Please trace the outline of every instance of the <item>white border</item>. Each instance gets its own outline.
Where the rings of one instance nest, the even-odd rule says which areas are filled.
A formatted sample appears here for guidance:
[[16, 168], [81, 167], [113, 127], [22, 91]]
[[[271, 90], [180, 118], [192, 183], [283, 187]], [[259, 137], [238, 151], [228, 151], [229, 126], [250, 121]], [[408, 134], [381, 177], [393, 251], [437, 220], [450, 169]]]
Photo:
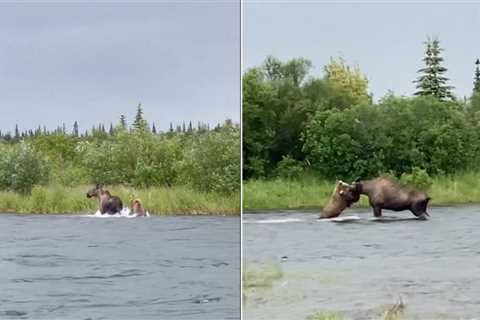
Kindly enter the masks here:
[[244, 249], [243, 224], [243, 14], [244, 14], [243, 10], [244, 0], [240, 0], [240, 166], [240, 177], [241, 181], [240, 186], [240, 289], [240, 319], [244, 319], [243, 308], [243, 285], [244, 259], [243, 255]]

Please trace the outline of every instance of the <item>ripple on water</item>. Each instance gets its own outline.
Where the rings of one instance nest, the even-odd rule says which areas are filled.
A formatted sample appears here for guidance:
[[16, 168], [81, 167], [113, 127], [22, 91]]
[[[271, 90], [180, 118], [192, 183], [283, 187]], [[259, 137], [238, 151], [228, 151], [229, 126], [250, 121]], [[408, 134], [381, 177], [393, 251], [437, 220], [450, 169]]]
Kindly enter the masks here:
[[[226, 217], [153, 217], [144, 220], [134, 219], [88, 219], [71, 216], [20, 217], [16, 215], [0, 214], [0, 262], [2, 266], [0, 312], [0, 319], [141, 319], [239, 319], [239, 242], [230, 240], [240, 238], [239, 218]], [[191, 283], [179, 286], [179, 282]]]
[[[410, 218], [408, 213], [388, 213], [399, 218], [390, 218], [385, 224], [367, 220], [371, 213], [351, 208], [348, 213], [358, 215], [363, 221], [345, 224], [312, 223], [315, 219], [310, 213], [246, 214], [244, 229], [246, 242], [245, 257], [247, 264], [271, 263], [272, 257], [279, 257], [286, 253], [295, 252], [295, 256], [289, 254], [288, 263], [280, 263], [279, 259], [272, 259], [281, 266], [282, 279], [273, 283], [272, 289], [256, 300], [255, 297], [246, 300], [245, 311], [246, 317], [254, 319], [295, 318], [306, 318], [309, 310], [320, 310], [345, 311], [349, 317], [364, 313], [370, 317], [376, 308], [396, 302], [399, 296], [405, 299], [408, 313], [421, 319], [432, 319], [441, 311], [447, 311], [450, 319], [472, 319], [480, 315], [480, 276], [480, 256], [478, 252], [480, 241], [475, 235], [480, 226], [479, 206], [431, 208], [431, 217], [427, 222]], [[264, 219], [297, 219], [306, 221], [277, 224], [260, 224]], [[308, 281], [300, 275], [311, 275], [312, 279], [317, 272], [330, 281]]]

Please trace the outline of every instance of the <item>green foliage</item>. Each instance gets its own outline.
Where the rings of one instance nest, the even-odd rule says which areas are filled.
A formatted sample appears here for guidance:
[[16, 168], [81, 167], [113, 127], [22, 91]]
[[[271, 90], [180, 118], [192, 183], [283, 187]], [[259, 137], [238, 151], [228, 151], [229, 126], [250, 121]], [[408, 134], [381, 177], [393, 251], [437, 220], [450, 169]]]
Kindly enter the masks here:
[[332, 58], [329, 64], [325, 66], [325, 80], [330, 90], [329, 100], [328, 104], [330, 105], [329, 109], [332, 108], [344, 109], [356, 104], [371, 103], [371, 98], [368, 92], [368, 81], [364, 75], [361, 72], [358, 65], [351, 69], [342, 58], [336, 59]]
[[414, 167], [411, 173], [403, 173], [400, 178], [400, 182], [404, 184], [409, 185], [418, 189], [426, 191], [427, 190], [432, 186], [433, 180], [428, 174], [425, 169], [417, 168], [419, 167]]
[[298, 161], [292, 158], [288, 155], [282, 159], [278, 164], [276, 169], [275, 169], [274, 175], [280, 178], [293, 179], [298, 178], [303, 174], [304, 170], [303, 166], [302, 166], [301, 162]]
[[[150, 214], [168, 215], [173, 214], [210, 214], [237, 215], [240, 211], [240, 197], [239, 193], [228, 194], [201, 192], [188, 187], [182, 186], [167, 188], [158, 187], [145, 189], [136, 189], [118, 186], [107, 186], [112, 194], [120, 196], [125, 205], [130, 206], [130, 202], [135, 198], [142, 199], [143, 204]], [[86, 190], [90, 189], [92, 185], [78, 185], [74, 187], [58, 186], [35, 186], [30, 195], [7, 191], [0, 191], [0, 212], [35, 213], [91, 213], [96, 211], [99, 203], [93, 199], [88, 199], [85, 195]]]
[[275, 169], [284, 157], [288, 156], [297, 161], [305, 160], [305, 154], [302, 150], [302, 134], [312, 115], [319, 110], [344, 109], [354, 104], [365, 101], [371, 101], [367, 91], [367, 81], [360, 73], [358, 67], [352, 70], [342, 61], [332, 60], [331, 64], [325, 68], [326, 74], [324, 78], [318, 79], [308, 76], [311, 66], [311, 62], [302, 58], [294, 59], [284, 62], [269, 56], [261, 67], [248, 70], [243, 76], [243, 116], [244, 178], [268, 176], [277, 174]]
[[[243, 205], [245, 210], [297, 209], [311, 209], [316, 213], [328, 202], [331, 196], [335, 181], [316, 178], [310, 175], [305, 175], [297, 180], [284, 179], [264, 180], [250, 180], [245, 182], [243, 188]], [[429, 197], [432, 197], [431, 203], [434, 205], [446, 205], [472, 203], [480, 203], [480, 172], [478, 171], [462, 172], [452, 175], [435, 176], [431, 177], [432, 183], [428, 190]], [[368, 197], [361, 197], [360, 202], [354, 206], [369, 208]]]
[[413, 83], [417, 83], [415, 95], [422, 96], [432, 96], [441, 100], [450, 99], [455, 99], [451, 91], [453, 87], [446, 84], [448, 80], [444, 75], [447, 69], [441, 65], [443, 59], [440, 54], [443, 50], [440, 46], [438, 39], [427, 39], [426, 46], [425, 56], [423, 60], [425, 63], [425, 67], [417, 71], [421, 75]]
[[50, 169], [44, 157], [32, 148], [29, 144], [22, 142], [22, 143], [11, 146], [0, 145], [0, 151], [3, 155], [0, 159], [0, 188], [19, 192], [24, 194], [30, 192], [35, 184], [43, 183], [47, 180]]
[[476, 65], [475, 71], [474, 82], [473, 92], [476, 93], [480, 93], [480, 59], [477, 59], [475, 63]]
[[[146, 120], [144, 119], [143, 114], [143, 110], [140, 103], [139, 105], [138, 103], [135, 119], [133, 124], [133, 128], [138, 131], [148, 131], [148, 124]], [[123, 124], [124, 120], [122, 123], [122, 127], [123, 125]]]
[[192, 185], [200, 190], [220, 192], [234, 192], [240, 190], [240, 141], [237, 128], [226, 126], [219, 131], [213, 131], [199, 136], [188, 142], [185, 149], [186, 150], [184, 168], [182, 169], [184, 181], [190, 181]]
[[475, 130], [470, 124], [460, 105], [455, 102], [442, 102], [437, 99], [427, 97], [411, 98], [402, 98], [388, 97], [376, 105], [358, 105], [341, 112], [331, 111], [321, 111], [316, 113], [307, 127], [304, 138], [304, 151], [312, 165], [322, 176], [329, 178], [351, 179], [357, 176], [368, 177], [376, 176], [384, 172], [392, 171], [396, 176], [409, 171], [414, 167], [424, 168], [430, 174], [452, 173], [472, 167], [478, 158], [478, 147]]
[[[11, 190], [28, 194], [34, 186], [46, 184], [50, 186], [71, 187], [93, 183], [128, 186], [143, 189], [154, 187], [162, 187], [171, 188], [181, 186], [203, 192], [219, 192], [227, 194], [239, 193], [240, 187], [240, 130], [229, 120], [210, 131], [205, 125], [199, 124], [196, 130], [190, 122], [188, 132], [153, 133], [149, 130], [140, 105], [132, 131], [126, 128], [125, 117], [122, 116], [122, 123], [108, 133], [104, 130], [104, 126], [100, 125], [89, 136], [68, 135], [62, 130], [57, 130], [53, 133], [42, 132], [39, 128], [36, 133], [19, 143], [11, 139], [0, 144], [0, 150], [3, 155], [0, 159], [0, 190]], [[41, 199], [41, 193], [38, 189], [34, 189], [33, 199]]]

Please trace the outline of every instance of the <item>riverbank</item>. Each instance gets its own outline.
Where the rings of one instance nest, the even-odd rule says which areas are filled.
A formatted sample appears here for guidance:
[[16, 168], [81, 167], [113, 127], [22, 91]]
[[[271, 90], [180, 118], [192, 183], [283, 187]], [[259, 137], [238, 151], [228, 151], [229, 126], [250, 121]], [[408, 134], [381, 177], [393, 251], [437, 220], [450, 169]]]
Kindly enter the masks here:
[[[335, 181], [330, 181], [320, 180], [309, 176], [298, 180], [287, 180], [283, 179], [267, 180], [251, 180], [244, 183], [244, 194], [243, 198], [245, 210], [303, 209], [316, 209], [320, 210], [328, 201], [332, 194], [335, 185]], [[427, 191], [432, 199], [429, 205], [456, 205], [463, 204], [480, 203], [480, 173], [465, 173], [454, 176], [440, 176], [432, 178], [433, 184]], [[356, 207], [369, 207], [366, 197], [362, 197], [359, 203], [355, 204]]]
[[[118, 196], [122, 199], [124, 206], [129, 206], [132, 199], [137, 198], [141, 199], [145, 208], [152, 214], [163, 215], [199, 215], [203, 214], [214, 215], [240, 215], [240, 197], [239, 193], [228, 195], [213, 193], [202, 193], [187, 187], [153, 188], [141, 190], [120, 186], [108, 187], [111, 193]], [[12, 192], [0, 192], [0, 212], [20, 213], [94, 213], [98, 208], [98, 201], [94, 199], [88, 199], [85, 194], [92, 186], [79, 186], [72, 188], [60, 186], [38, 186], [33, 189], [31, 194], [26, 196]]]

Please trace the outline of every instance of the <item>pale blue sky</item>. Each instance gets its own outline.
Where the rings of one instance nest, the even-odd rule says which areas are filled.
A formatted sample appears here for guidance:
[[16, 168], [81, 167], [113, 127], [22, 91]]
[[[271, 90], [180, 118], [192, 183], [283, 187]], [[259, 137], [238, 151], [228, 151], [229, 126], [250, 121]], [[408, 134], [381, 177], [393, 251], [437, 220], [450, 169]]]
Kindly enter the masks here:
[[69, 130], [76, 119], [82, 131], [99, 122], [117, 122], [121, 114], [125, 114], [129, 122], [133, 120], [137, 103], [142, 102], [147, 120], [155, 121], [157, 128], [168, 129], [169, 122], [200, 121], [215, 124], [228, 118], [239, 121], [240, 107], [240, 6], [238, 1], [232, 1], [170, 4], [163, 1], [135, 2], [51, 2], [0, 3], [0, 131], [12, 130], [17, 122], [21, 129], [35, 128], [38, 124], [53, 128], [65, 122]]
[[313, 74], [321, 75], [331, 56], [341, 56], [351, 64], [359, 64], [360, 68], [370, 81], [369, 89], [374, 95], [375, 100], [383, 96], [389, 89], [400, 95], [412, 95], [415, 89], [412, 82], [417, 76], [416, 71], [421, 68], [426, 36], [438, 37], [444, 50], [444, 65], [449, 69], [447, 73], [451, 85], [455, 86], [454, 93], [458, 96], [471, 95], [475, 60], [480, 57], [480, 4], [440, 4], [410, 2], [406, 4], [373, 2], [367, 3], [324, 3], [309, 1], [300, 3], [247, 1], [244, 5], [244, 69], [261, 64], [268, 54], [284, 60], [296, 57], [303, 57], [311, 60], [314, 66]]

